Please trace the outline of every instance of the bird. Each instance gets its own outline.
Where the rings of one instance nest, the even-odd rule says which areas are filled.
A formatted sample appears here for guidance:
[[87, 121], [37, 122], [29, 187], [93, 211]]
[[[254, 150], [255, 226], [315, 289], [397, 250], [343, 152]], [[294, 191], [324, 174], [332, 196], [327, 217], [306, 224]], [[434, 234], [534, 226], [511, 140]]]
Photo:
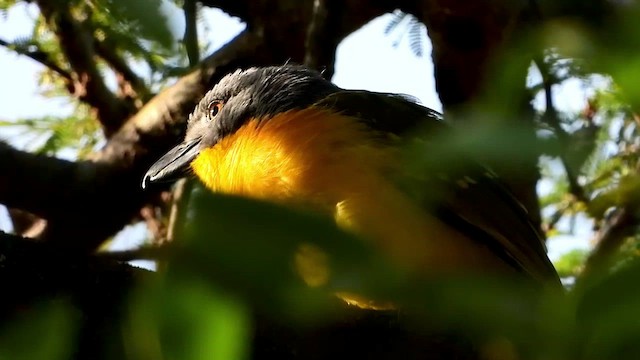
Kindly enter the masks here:
[[[465, 159], [463, 171], [447, 171], [447, 164], [438, 164], [433, 173], [419, 174], [405, 168], [406, 145], [416, 141], [430, 141], [452, 130], [441, 114], [407, 95], [340, 88], [317, 71], [302, 65], [288, 64], [239, 69], [226, 75], [206, 93], [189, 116], [184, 139], [154, 163], [142, 178], [142, 187], [194, 175], [212, 192], [246, 197], [298, 209], [307, 208], [329, 217], [343, 229], [357, 235], [390, 258], [413, 272], [431, 275], [476, 273], [517, 275], [540, 284], [559, 284], [558, 275], [546, 252], [544, 240], [524, 207], [490, 168], [472, 159]], [[433, 135], [420, 137], [425, 132]]]

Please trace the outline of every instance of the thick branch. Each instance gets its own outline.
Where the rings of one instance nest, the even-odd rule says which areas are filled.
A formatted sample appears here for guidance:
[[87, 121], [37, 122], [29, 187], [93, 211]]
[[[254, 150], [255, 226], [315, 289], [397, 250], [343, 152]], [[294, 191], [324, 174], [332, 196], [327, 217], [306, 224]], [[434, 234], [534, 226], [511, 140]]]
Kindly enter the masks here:
[[70, 183], [77, 183], [79, 179], [91, 174], [95, 169], [95, 165], [84, 163], [75, 163], [68, 161], [30, 153], [17, 150], [4, 143], [0, 143], [0, 198], [6, 206], [25, 209], [39, 216], [48, 215], [55, 212], [60, 203], [64, 203], [69, 196], [68, 192], [73, 190], [64, 185]]
[[97, 68], [94, 53], [93, 41], [89, 34], [83, 28], [79, 21], [74, 17], [66, 4], [42, 0], [38, 0], [38, 4], [42, 14], [52, 27], [58, 38], [60, 46], [73, 70], [74, 88], [75, 95], [82, 101], [86, 102], [97, 110], [97, 114], [107, 137], [111, 136], [122, 124], [130, 114], [130, 110], [126, 102], [119, 99], [108, 89], [100, 73]]
[[428, 32], [433, 44], [433, 54], [436, 88], [446, 111], [450, 111], [457, 107], [478, 99], [484, 90], [491, 86], [489, 80], [489, 70], [496, 58], [512, 38], [517, 23], [526, 3], [505, 1], [477, 2], [441, 0], [427, 1], [416, 16], [427, 25]]
[[4, 40], [0, 38], [0, 45], [12, 50], [21, 55], [26, 56], [50, 69], [55, 72], [69, 82], [72, 81], [72, 77], [70, 73], [66, 70], [62, 68], [52, 60], [50, 56], [45, 52], [41, 50], [35, 51], [29, 51]]
[[[220, 8], [233, 16], [237, 16], [247, 23], [249, 28], [263, 32], [266, 40], [269, 44], [269, 50], [276, 53], [287, 52], [290, 59], [302, 63], [305, 55], [305, 47], [299, 45], [304, 45], [307, 38], [307, 30], [313, 15], [313, 1], [285, 0], [204, 0], [200, 2], [205, 6]], [[386, 0], [372, 2], [367, 0], [350, 0], [346, 1], [322, 0], [326, 5], [329, 12], [327, 23], [335, 25], [325, 37], [325, 44], [338, 44], [344, 37], [360, 28], [376, 17], [392, 11], [398, 8], [409, 9], [415, 8], [407, 6], [416, 2], [404, 0], [400, 1]]]

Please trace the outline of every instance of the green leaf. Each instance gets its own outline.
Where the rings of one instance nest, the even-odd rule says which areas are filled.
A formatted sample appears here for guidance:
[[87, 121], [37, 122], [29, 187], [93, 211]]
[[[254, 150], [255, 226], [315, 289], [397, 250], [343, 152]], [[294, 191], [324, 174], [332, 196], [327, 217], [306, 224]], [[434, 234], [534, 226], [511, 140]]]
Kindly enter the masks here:
[[143, 284], [133, 298], [128, 325], [129, 334], [124, 341], [133, 359], [147, 358], [151, 359], [160, 358], [192, 360], [219, 359], [240, 360], [249, 358], [252, 326], [248, 310], [240, 300], [203, 281], [198, 276], [174, 276]]
[[8, 321], [5, 321], [0, 329], [0, 359], [23, 360], [45, 359], [52, 360], [64, 360], [69, 359], [74, 349], [74, 338], [76, 334], [76, 322], [79, 318], [66, 303], [59, 301], [50, 301], [36, 304], [25, 305], [24, 310], [14, 312], [14, 317]]
[[[293, 211], [283, 207], [264, 202], [237, 197], [211, 194], [206, 190], [197, 187], [192, 199], [193, 208], [186, 227], [184, 243], [187, 254], [179, 255], [172, 261], [174, 271], [204, 274], [214, 283], [238, 294], [257, 308], [275, 316], [304, 321], [324, 320], [333, 291], [353, 291], [367, 294], [379, 291], [389, 293], [398, 283], [401, 278], [399, 270], [393, 268], [364, 242], [338, 228], [333, 220], [310, 213]], [[328, 272], [327, 279], [312, 287], [306, 285], [296, 264], [300, 252], [310, 247], [316, 251], [315, 255], [325, 260], [316, 270]]]
[[622, 267], [611, 275], [602, 278], [599, 282], [589, 285], [579, 299], [577, 316], [580, 327], [582, 350], [585, 359], [631, 359], [640, 357], [640, 351], [637, 346], [637, 340], [640, 335], [640, 288], [635, 285], [640, 277], [640, 261], [635, 260]]
[[578, 249], [574, 249], [562, 255], [559, 259], [554, 262], [554, 265], [560, 277], [578, 276], [582, 270], [584, 264], [589, 252], [588, 250]]
[[139, 0], [135, 1], [121, 0], [100, 0], [99, 2], [111, 12], [111, 18], [124, 23], [137, 31], [133, 35], [160, 44], [163, 48], [167, 50], [171, 49], [175, 46], [174, 39], [168, 27], [169, 22], [166, 14], [162, 11], [161, 0]]

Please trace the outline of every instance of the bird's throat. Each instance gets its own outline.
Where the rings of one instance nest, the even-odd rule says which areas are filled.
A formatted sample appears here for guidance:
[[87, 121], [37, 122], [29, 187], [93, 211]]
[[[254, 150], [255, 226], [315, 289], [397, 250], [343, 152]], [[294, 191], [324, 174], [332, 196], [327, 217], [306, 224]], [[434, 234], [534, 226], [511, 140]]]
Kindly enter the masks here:
[[327, 209], [335, 209], [336, 204], [343, 199], [344, 193], [365, 186], [362, 181], [382, 172], [394, 162], [388, 147], [384, 147], [372, 140], [370, 132], [355, 119], [339, 115], [326, 110], [310, 108], [303, 110], [287, 112], [266, 120], [252, 119], [233, 134], [226, 137], [214, 146], [201, 152], [191, 165], [194, 172], [211, 191], [219, 192], [284, 203], [307, 203]]

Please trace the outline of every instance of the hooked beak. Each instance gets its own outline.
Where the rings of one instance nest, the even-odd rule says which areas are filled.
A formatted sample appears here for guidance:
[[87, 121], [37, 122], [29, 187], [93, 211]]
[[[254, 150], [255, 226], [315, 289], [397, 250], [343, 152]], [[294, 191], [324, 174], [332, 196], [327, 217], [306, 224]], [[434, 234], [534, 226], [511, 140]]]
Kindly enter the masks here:
[[144, 189], [151, 183], [175, 181], [187, 175], [190, 164], [200, 152], [199, 146], [201, 139], [199, 138], [185, 143], [181, 143], [173, 148], [152, 165], [146, 173], [143, 178], [141, 186]]

